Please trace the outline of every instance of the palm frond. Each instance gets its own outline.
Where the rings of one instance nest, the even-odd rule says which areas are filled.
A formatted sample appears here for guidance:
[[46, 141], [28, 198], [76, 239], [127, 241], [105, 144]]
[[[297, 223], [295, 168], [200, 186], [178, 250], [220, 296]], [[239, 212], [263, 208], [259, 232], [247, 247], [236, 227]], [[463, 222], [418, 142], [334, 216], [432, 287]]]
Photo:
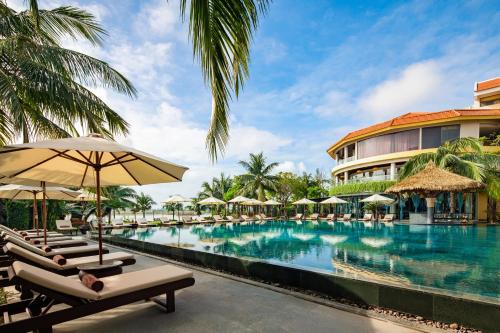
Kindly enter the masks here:
[[[233, 1], [219, 0], [190, 0], [189, 5], [189, 32], [193, 47], [193, 56], [200, 61], [205, 83], [210, 86], [212, 93], [212, 110], [210, 126], [206, 140], [206, 145], [211, 159], [216, 160], [220, 154], [224, 153], [229, 136], [229, 103], [233, 92], [237, 97], [247, 77], [251, 42], [253, 34], [258, 25], [258, 16], [267, 12], [270, 0], [237, 0]], [[180, 10], [183, 17], [187, 17], [187, 0], [180, 0]]]

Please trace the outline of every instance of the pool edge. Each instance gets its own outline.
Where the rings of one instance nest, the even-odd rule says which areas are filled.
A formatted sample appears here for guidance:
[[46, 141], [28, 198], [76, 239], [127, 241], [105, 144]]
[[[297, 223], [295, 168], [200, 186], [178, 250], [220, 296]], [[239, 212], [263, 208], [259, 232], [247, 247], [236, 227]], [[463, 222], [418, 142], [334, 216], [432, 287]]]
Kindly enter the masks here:
[[455, 322], [462, 325], [479, 329], [485, 332], [500, 332], [499, 324], [494, 320], [500, 313], [500, 305], [482, 301], [444, 295], [427, 291], [389, 285], [311, 271], [264, 262], [181, 248], [125, 238], [112, 236], [104, 238], [106, 242], [144, 252], [192, 264], [223, 271], [245, 277], [251, 277], [261, 279], [266, 281], [318, 292], [334, 297], [349, 299], [357, 303], [382, 307], [421, 316], [427, 319], [445, 322]]

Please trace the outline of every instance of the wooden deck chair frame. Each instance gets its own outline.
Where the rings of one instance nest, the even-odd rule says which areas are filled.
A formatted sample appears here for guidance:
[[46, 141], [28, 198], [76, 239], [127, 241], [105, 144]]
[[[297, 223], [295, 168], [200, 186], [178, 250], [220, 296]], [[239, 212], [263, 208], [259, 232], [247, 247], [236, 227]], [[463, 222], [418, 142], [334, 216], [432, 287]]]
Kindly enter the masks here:
[[[65, 322], [101, 312], [121, 306], [130, 304], [138, 301], [151, 299], [168, 313], [175, 312], [175, 291], [181, 289], [194, 285], [194, 278], [186, 278], [143, 289], [129, 293], [95, 301], [88, 300], [55, 291], [22, 279], [14, 273], [11, 266], [8, 272], [10, 280], [15, 284], [21, 286], [23, 292], [27, 290], [37, 293], [37, 297], [30, 299], [25, 299], [18, 302], [0, 305], [0, 312], [4, 314], [4, 320], [7, 319], [7, 323], [0, 325], [0, 330], [4, 333], [17, 333], [35, 331], [42, 333], [52, 333], [52, 326]], [[30, 317], [16, 321], [10, 321], [11, 315], [27, 312]], [[48, 312], [54, 304], [68, 304], [70, 307], [59, 310]], [[166, 300], [154, 298], [166, 293]]]

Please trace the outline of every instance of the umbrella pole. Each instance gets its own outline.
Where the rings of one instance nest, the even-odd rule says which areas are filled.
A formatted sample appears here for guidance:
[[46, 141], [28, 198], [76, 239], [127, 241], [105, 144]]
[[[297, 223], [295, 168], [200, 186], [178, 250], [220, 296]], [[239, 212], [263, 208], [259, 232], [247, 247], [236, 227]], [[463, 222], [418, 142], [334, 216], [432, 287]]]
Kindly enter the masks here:
[[100, 178], [100, 168], [96, 167], [95, 166], [96, 176], [96, 210], [98, 222], [98, 233], [99, 255], [99, 264], [101, 265], [103, 264], [102, 251], [102, 230], [101, 209], [101, 199]]
[[37, 236], [38, 234], [37, 221], [37, 217], [38, 213], [37, 206], [36, 192], [33, 192], [34, 197], [33, 202], [33, 229], [37, 231]]
[[44, 232], [44, 244], [47, 245], [47, 216], [46, 197], [46, 185], [45, 181], [41, 181], [43, 195], [42, 198], [42, 216]]

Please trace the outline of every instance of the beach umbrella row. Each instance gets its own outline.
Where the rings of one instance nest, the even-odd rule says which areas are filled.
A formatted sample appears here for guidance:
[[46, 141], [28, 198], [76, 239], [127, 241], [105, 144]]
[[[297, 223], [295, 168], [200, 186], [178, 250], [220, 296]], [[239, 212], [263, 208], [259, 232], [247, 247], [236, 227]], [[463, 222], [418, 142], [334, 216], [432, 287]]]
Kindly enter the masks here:
[[96, 210], [98, 222], [99, 261], [102, 265], [102, 226], [101, 187], [113, 185], [141, 185], [174, 182], [180, 181], [187, 168], [164, 160], [149, 154], [104, 138], [97, 134], [90, 134], [90, 136], [42, 141], [17, 145], [9, 145], [0, 149], [0, 175], [19, 178], [50, 182], [78, 187], [88, 187], [92, 186], [96, 188]]

